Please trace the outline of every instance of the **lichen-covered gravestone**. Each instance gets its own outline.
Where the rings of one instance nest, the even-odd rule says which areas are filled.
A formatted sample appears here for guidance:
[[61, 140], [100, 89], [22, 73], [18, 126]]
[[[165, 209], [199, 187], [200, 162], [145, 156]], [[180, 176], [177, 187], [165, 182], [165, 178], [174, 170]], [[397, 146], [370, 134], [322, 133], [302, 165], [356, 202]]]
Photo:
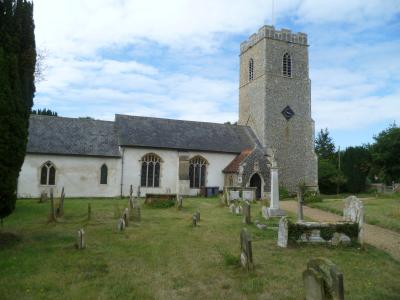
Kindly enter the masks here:
[[249, 202], [247, 201], [245, 201], [243, 205], [243, 223], [248, 224], [252, 223], [251, 222], [251, 207]]
[[243, 209], [242, 206], [239, 205], [238, 207], [237, 205], [235, 209], [236, 215], [240, 215], [241, 214]]
[[123, 218], [120, 218], [118, 221], [117, 225], [117, 229], [120, 231], [123, 231], [125, 228], [125, 222]]
[[40, 196], [39, 203], [43, 203], [47, 201], [48, 200], [48, 196], [47, 192], [42, 192]]
[[235, 206], [232, 202], [232, 204], [230, 204], [229, 209], [231, 213], [235, 213]]
[[343, 275], [337, 268], [330, 260], [323, 258], [310, 259], [307, 265], [307, 269], [303, 273], [303, 281], [305, 290], [306, 300], [326, 300], [324, 299], [343, 300], [344, 298], [344, 292]]
[[85, 233], [83, 229], [79, 229], [81, 230], [78, 230], [77, 240], [77, 244], [76, 245], [77, 249], [82, 249], [86, 248], [85, 237]]
[[196, 216], [197, 222], [200, 222], [200, 213], [198, 210], [195, 214]]
[[62, 187], [61, 195], [60, 199], [59, 208], [57, 210], [57, 217], [62, 217], [64, 214], [64, 204], [65, 196], [64, 187]]
[[253, 264], [252, 245], [252, 241], [250, 233], [244, 228], [241, 230], [240, 237], [241, 252], [240, 259], [242, 267], [248, 270], [252, 270], [254, 265]]
[[364, 231], [363, 227], [364, 219], [364, 209], [363, 202], [355, 196], [349, 196], [344, 200], [343, 219], [346, 221], [357, 223], [359, 228], [358, 241], [361, 244], [363, 244], [363, 237]]
[[252, 190], [244, 190], [242, 193], [242, 197], [244, 201], [250, 201], [250, 202], [254, 201], [254, 196], [255, 192]]
[[286, 217], [282, 217], [279, 222], [278, 235], [278, 239], [277, 244], [279, 247], [286, 248], [288, 243], [288, 221]]

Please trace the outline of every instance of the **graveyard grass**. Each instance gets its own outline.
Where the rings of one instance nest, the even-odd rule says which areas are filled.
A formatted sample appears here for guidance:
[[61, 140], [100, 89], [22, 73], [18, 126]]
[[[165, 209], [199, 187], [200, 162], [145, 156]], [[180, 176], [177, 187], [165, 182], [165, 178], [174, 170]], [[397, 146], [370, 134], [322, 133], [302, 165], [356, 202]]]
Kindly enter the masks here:
[[[365, 219], [368, 224], [380, 226], [400, 233], [400, 193], [389, 195], [379, 195], [377, 198], [370, 195], [365, 195], [365, 198], [359, 198], [363, 201], [365, 209]], [[338, 214], [342, 216], [343, 210], [343, 202], [344, 196], [338, 199], [327, 196], [322, 202], [320, 202], [309, 204], [310, 206]]]
[[[325, 257], [333, 261], [344, 274], [345, 297], [349, 299], [396, 299], [400, 293], [400, 264], [382, 251], [368, 246], [363, 250], [357, 247], [339, 248], [312, 245], [280, 249], [276, 247], [277, 229], [260, 230], [253, 224], [243, 225], [241, 216], [232, 215], [226, 207], [220, 207], [216, 198], [192, 198], [183, 200], [183, 208], [180, 212], [174, 207], [163, 209], [142, 207], [142, 221], [139, 225], [131, 222], [124, 232], [117, 232], [117, 220], [128, 203], [128, 199], [65, 199], [65, 216], [56, 223], [47, 223], [50, 202], [40, 204], [35, 200], [18, 200], [15, 213], [5, 220], [0, 239], [0, 291], [1, 299], [227, 299], [304, 299], [302, 276], [308, 260], [313, 257]], [[244, 227], [252, 233], [255, 270], [249, 273], [238, 266], [240, 251], [239, 234]], [[82, 250], [75, 249], [77, 230], [85, 228], [87, 249]], [[191, 216], [197, 209], [201, 214], [201, 221], [195, 229], [191, 225]], [[253, 204], [251, 208], [253, 223], [256, 218], [263, 222], [259, 213], [261, 204]], [[91, 220], [87, 220], [87, 204], [91, 202]], [[269, 226], [276, 226], [279, 220], [269, 221]]]

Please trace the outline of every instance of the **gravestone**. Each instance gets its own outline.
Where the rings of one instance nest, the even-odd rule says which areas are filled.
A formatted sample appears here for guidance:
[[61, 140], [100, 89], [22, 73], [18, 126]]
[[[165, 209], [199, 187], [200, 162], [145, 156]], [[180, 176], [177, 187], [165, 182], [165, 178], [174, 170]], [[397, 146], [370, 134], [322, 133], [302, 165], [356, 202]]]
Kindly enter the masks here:
[[85, 233], [83, 229], [79, 229], [81, 230], [78, 230], [77, 243], [76, 245], [77, 249], [82, 249], [86, 248], [85, 239]]
[[250, 202], [254, 201], [255, 197], [255, 192], [252, 190], [246, 190], [242, 191], [242, 197], [244, 201], [250, 201]]
[[241, 252], [240, 259], [242, 267], [248, 270], [252, 270], [253, 268], [253, 264], [252, 245], [252, 241], [250, 233], [244, 228], [241, 230], [240, 237]]
[[137, 191], [137, 196], [139, 199], [141, 195], [140, 186], [138, 186]]
[[200, 213], [198, 210], [195, 214], [197, 219], [197, 222], [200, 222]]
[[319, 299], [323, 300], [327, 299], [340, 300], [344, 300], [344, 293], [343, 274], [337, 269], [336, 265], [329, 260], [324, 258], [318, 258], [312, 259], [307, 263], [307, 269], [303, 273], [303, 281], [305, 289], [306, 300], [315, 300]]
[[277, 243], [278, 247], [285, 248], [287, 248], [288, 240], [288, 221], [286, 217], [282, 217], [279, 222], [278, 235], [278, 239]]
[[40, 196], [39, 203], [43, 203], [47, 201], [48, 200], [48, 196], [47, 192], [42, 192]]
[[56, 216], [58, 217], [62, 217], [64, 214], [64, 203], [65, 195], [64, 188], [63, 186], [60, 199], [59, 206], [56, 210]]
[[229, 191], [229, 202], [233, 201], [240, 200], [240, 192], [238, 191]]
[[232, 204], [230, 204], [229, 209], [231, 213], [235, 213], [235, 206], [232, 202]]
[[364, 227], [363, 222], [364, 224], [364, 209], [363, 202], [355, 196], [348, 196], [344, 201], [343, 217], [344, 221], [346, 221], [353, 222], [358, 224], [359, 228], [358, 240], [360, 244], [363, 244]]
[[236, 206], [235, 209], [236, 215], [240, 215], [241, 214], [243, 209], [242, 206], [238, 205], [240, 206]]
[[122, 218], [124, 220], [126, 228], [127, 227], [129, 226], [129, 209], [127, 208], [126, 207], [123, 213]]
[[50, 212], [49, 221], [52, 222], [56, 222], [56, 212], [54, 200], [53, 189], [51, 189], [50, 192]]
[[197, 226], [197, 218], [196, 214], [193, 214], [192, 217], [192, 226], [195, 227]]
[[177, 205], [176, 205], [178, 210], [181, 210], [183, 207], [183, 197], [182, 195], [178, 195], [177, 198]]
[[120, 218], [118, 221], [117, 225], [117, 229], [120, 231], [123, 231], [125, 228], [125, 222], [123, 218]]
[[252, 223], [251, 222], [251, 207], [249, 202], [248, 201], [244, 201], [243, 208], [243, 223], [248, 224]]

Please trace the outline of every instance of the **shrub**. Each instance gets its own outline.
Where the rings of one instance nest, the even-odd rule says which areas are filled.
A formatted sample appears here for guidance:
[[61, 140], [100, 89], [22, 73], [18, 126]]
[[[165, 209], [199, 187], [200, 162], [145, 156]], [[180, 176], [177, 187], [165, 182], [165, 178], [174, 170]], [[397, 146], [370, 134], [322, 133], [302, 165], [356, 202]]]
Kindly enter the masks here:
[[145, 205], [149, 205], [147, 206], [154, 208], [166, 208], [173, 207], [175, 205], [175, 201], [173, 200], [164, 200], [162, 201], [154, 201]]
[[311, 203], [322, 202], [323, 199], [322, 198], [319, 193], [311, 191], [309, 191], [304, 194], [304, 203]]
[[288, 198], [292, 195], [289, 194], [289, 192], [284, 186], [280, 186], [279, 189], [279, 196], [280, 200]]

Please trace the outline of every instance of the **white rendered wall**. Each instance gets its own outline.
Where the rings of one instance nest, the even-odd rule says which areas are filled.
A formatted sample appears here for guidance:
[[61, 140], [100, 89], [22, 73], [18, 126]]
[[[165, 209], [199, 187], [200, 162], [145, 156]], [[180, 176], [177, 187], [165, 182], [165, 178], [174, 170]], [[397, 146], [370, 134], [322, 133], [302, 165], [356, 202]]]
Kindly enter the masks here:
[[[67, 197], [114, 197], [120, 195], [120, 172], [121, 160], [118, 158], [113, 158], [74, 156], [48, 155], [27, 154], [20, 173], [17, 192], [19, 197], [39, 197], [42, 191], [48, 191], [52, 187], [55, 195], [59, 197], [63, 186]], [[55, 186], [45, 186], [40, 185], [40, 168], [46, 161], [50, 161], [55, 165], [56, 169]], [[100, 168], [105, 163], [108, 168], [108, 176], [107, 184], [100, 184]]]
[[[123, 191], [124, 195], [128, 195], [130, 186], [132, 183], [135, 194], [140, 183], [141, 167], [141, 160], [143, 156], [149, 153], [154, 153], [161, 157], [162, 161], [160, 171], [160, 187], [156, 188], [151, 188], [141, 187], [141, 195], [143, 196], [147, 193], [177, 193], [178, 185], [179, 152], [175, 150], [154, 149], [142, 148], [124, 148], [123, 153], [124, 158], [123, 181]], [[236, 154], [231, 154], [204, 152], [196, 152], [190, 151], [186, 153], [189, 155], [190, 159], [197, 155], [200, 155], [208, 161], [206, 180], [206, 186], [218, 186], [221, 190], [224, 185], [224, 175], [222, 171], [236, 156]], [[199, 191], [198, 189], [190, 189], [190, 195], [197, 195]]]

